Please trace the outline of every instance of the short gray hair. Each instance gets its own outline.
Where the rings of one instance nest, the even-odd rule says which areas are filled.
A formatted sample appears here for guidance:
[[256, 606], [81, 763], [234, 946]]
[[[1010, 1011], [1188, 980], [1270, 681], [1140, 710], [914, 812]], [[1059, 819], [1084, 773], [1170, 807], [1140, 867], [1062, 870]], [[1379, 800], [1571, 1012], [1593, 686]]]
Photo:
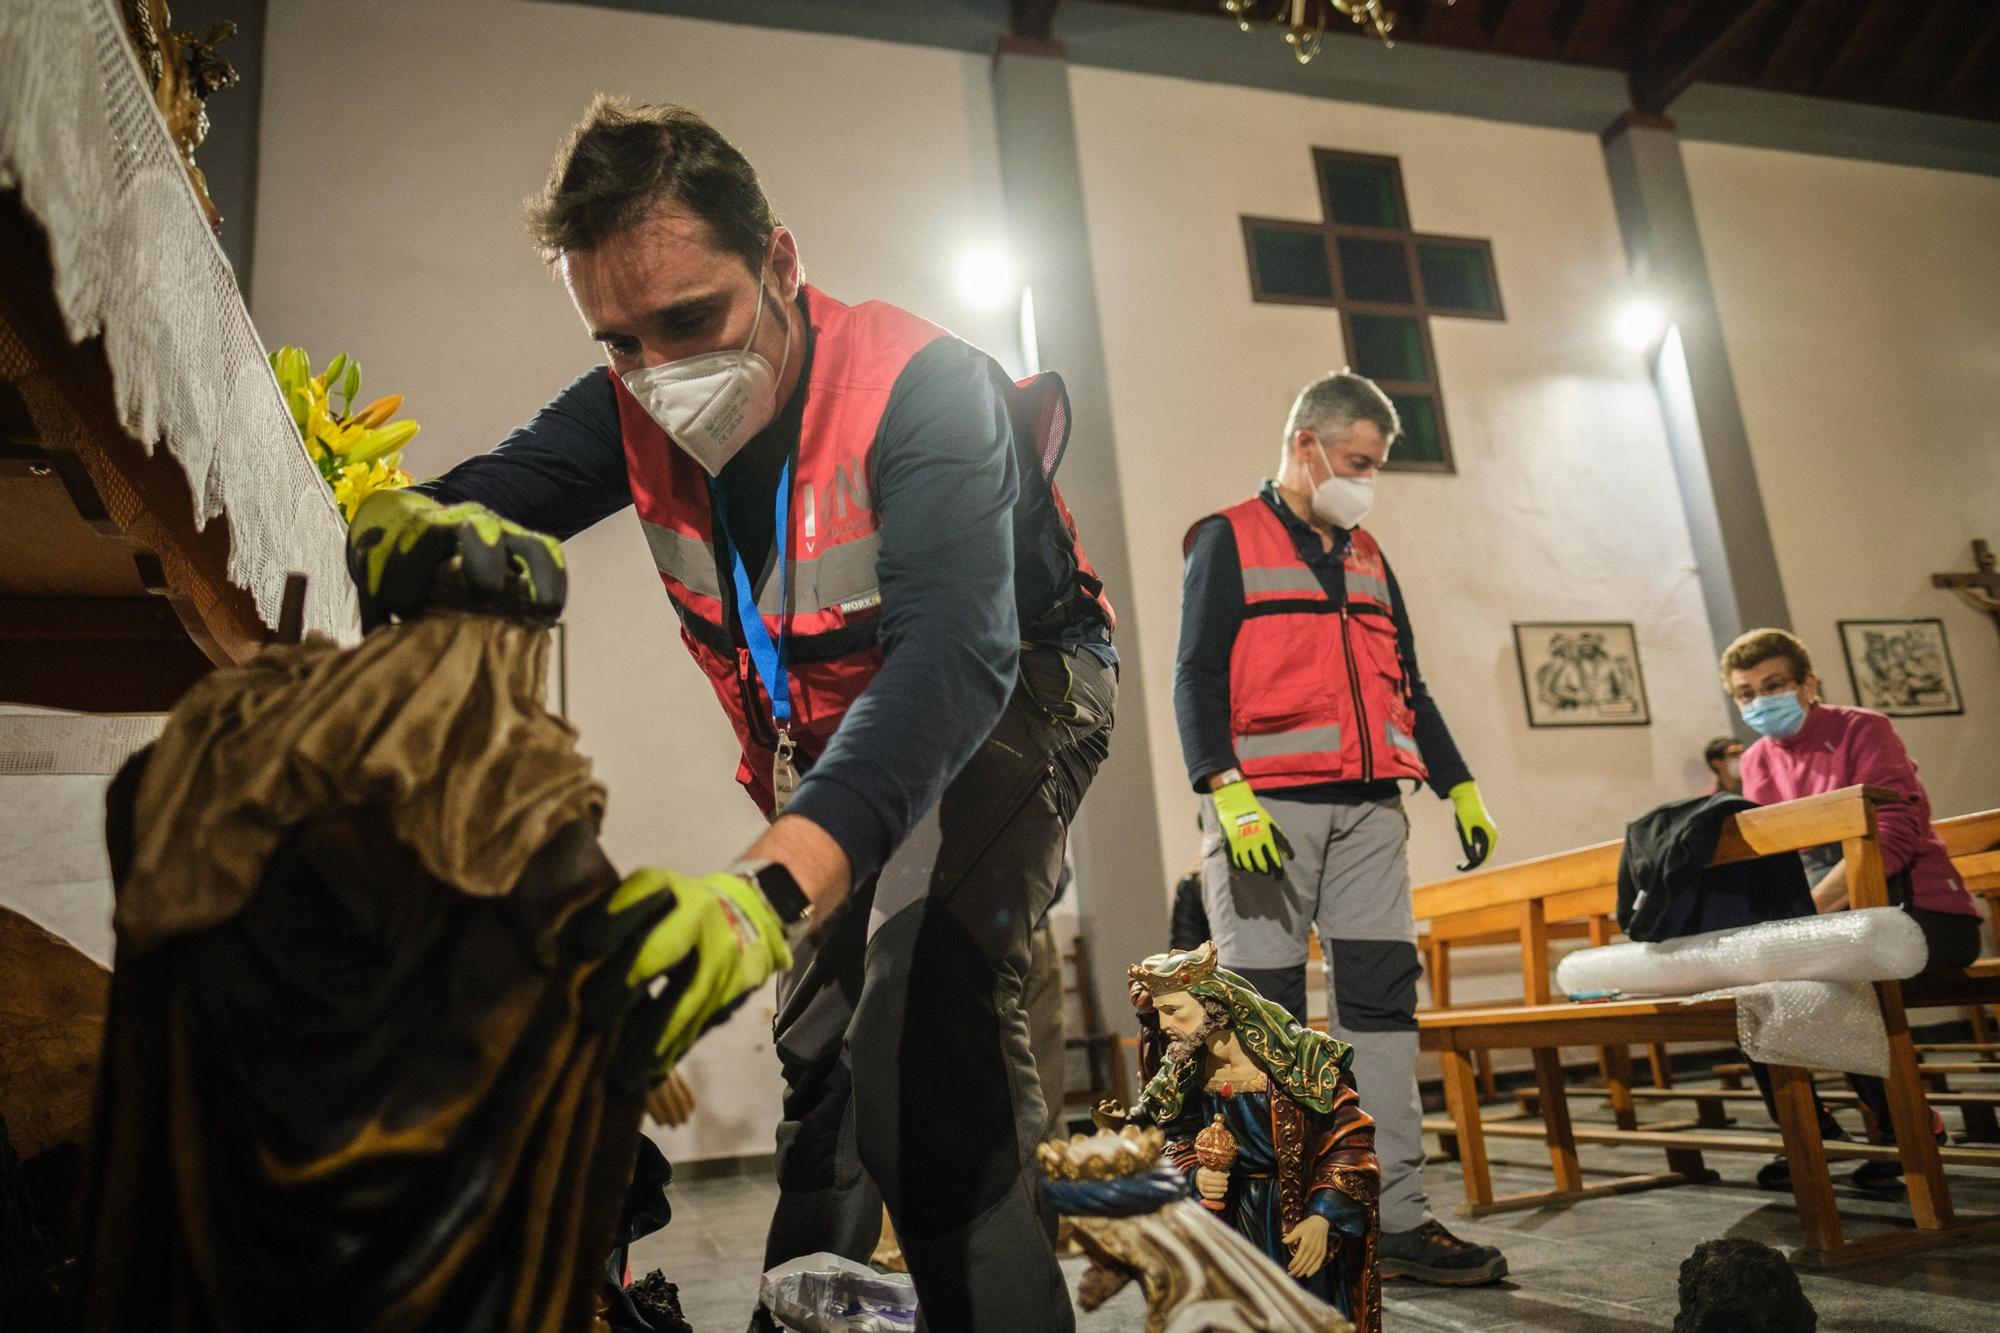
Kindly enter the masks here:
[[1368, 421], [1377, 426], [1387, 443], [1393, 444], [1401, 429], [1399, 416], [1392, 401], [1372, 380], [1347, 370], [1317, 380], [1300, 391], [1289, 413], [1285, 429], [1286, 448], [1301, 429], [1312, 431], [1330, 441], [1344, 437], [1357, 422]]

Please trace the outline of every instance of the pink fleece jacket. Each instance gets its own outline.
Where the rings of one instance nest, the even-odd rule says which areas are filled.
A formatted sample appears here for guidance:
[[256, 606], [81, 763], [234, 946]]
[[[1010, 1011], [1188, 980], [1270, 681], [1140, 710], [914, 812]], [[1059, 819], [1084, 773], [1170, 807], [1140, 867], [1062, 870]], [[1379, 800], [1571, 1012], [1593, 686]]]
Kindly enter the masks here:
[[1759, 804], [1772, 804], [1863, 783], [1902, 792], [1904, 802], [1878, 806], [1878, 836], [1887, 875], [1910, 871], [1912, 904], [1938, 912], [1980, 915], [1931, 823], [1931, 807], [1914, 765], [1886, 716], [1870, 710], [1819, 703], [1811, 707], [1799, 731], [1784, 739], [1760, 738], [1745, 750], [1740, 761], [1744, 797]]

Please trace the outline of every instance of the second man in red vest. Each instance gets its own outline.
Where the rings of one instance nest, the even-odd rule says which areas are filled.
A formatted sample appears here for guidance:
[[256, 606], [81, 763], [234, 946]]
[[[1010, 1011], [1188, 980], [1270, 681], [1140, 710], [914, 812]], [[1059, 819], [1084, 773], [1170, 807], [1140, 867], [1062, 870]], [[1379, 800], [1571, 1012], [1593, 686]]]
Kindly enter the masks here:
[[1309, 931], [1318, 930], [1328, 985], [1330, 1032], [1353, 1047], [1356, 1084], [1376, 1125], [1381, 1174], [1382, 1273], [1459, 1286], [1495, 1280], [1507, 1271], [1499, 1251], [1455, 1238], [1430, 1215], [1422, 1181], [1421, 1111], [1416, 1089], [1418, 963], [1399, 781], [1425, 782], [1453, 803], [1470, 868], [1489, 855], [1496, 835], [1471, 776], [1423, 683], [1398, 585], [1379, 546], [1361, 524], [1372, 502], [1375, 478], [1400, 428], [1394, 406], [1371, 380], [1341, 373], [1305, 387], [1289, 414], [1279, 474], [1258, 493], [1195, 525], [1186, 538], [1182, 625], [1175, 680], [1176, 715], [1190, 778], [1203, 797], [1204, 901], [1221, 962], [1305, 1022]]

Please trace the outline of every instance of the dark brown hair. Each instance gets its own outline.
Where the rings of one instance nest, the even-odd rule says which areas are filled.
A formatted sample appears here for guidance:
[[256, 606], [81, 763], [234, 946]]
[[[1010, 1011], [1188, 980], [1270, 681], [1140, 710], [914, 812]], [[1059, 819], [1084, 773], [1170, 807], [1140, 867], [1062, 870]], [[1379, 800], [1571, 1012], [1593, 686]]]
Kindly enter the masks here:
[[761, 270], [777, 220], [751, 166], [742, 153], [696, 112], [673, 104], [640, 104], [599, 93], [559, 147], [544, 190], [527, 204], [528, 229], [549, 262], [566, 252], [594, 249], [608, 238], [640, 222], [660, 204], [672, 201], [706, 223], [714, 247], [740, 256], [754, 273]]

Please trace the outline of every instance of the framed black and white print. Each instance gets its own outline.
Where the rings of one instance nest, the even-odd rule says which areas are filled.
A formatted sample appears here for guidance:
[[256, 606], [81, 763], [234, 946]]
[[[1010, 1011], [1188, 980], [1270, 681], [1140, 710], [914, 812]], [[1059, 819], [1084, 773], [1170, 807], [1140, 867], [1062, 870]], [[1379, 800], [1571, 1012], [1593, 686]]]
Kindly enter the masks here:
[[1513, 627], [1528, 722], [1534, 727], [1647, 726], [1650, 722], [1634, 628], [1630, 622], [1522, 622]]
[[1944, 625], [1938, 618], [1906, 620], [1844, 620], [1837, 623], [1857, 705], [1893, 716], [1956, 715], [1965, 711], [1948, 649]]

